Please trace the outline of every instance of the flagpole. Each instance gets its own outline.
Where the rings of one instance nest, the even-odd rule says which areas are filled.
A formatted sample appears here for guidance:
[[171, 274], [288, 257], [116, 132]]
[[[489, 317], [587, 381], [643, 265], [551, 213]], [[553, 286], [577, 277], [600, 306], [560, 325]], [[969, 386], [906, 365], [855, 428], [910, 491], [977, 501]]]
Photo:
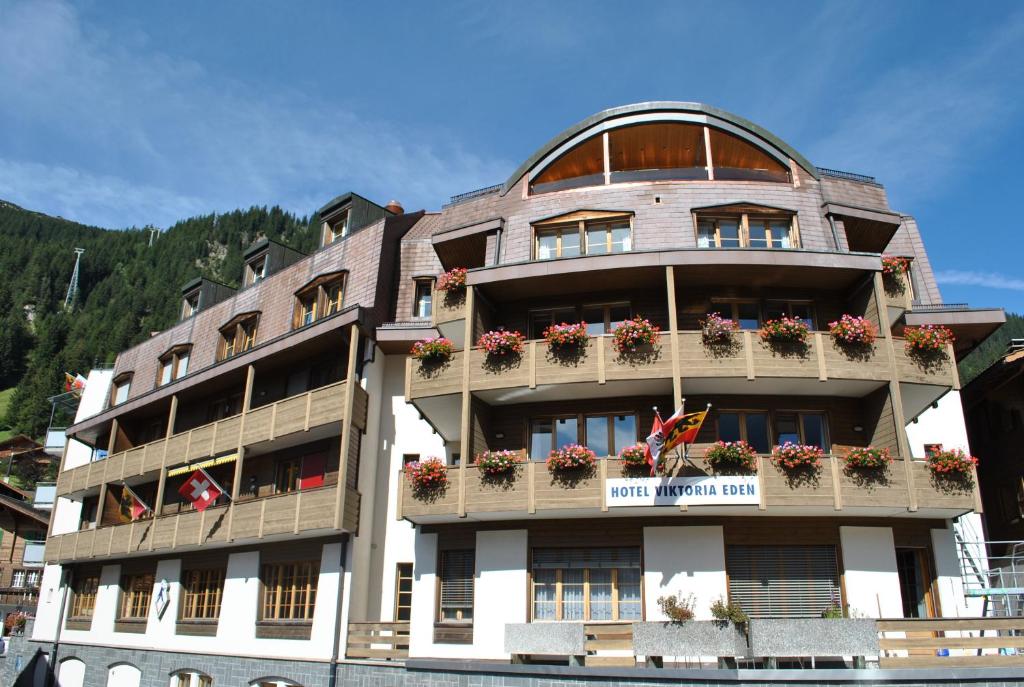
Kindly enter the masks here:
[[196, 468], [209, 480], [212, 485], [218, 489], [221, 493], [220, 495], [227, 497], [228, 501], [232, 500], [230, 494], [226, 492], [220, 484], [202, 467]]

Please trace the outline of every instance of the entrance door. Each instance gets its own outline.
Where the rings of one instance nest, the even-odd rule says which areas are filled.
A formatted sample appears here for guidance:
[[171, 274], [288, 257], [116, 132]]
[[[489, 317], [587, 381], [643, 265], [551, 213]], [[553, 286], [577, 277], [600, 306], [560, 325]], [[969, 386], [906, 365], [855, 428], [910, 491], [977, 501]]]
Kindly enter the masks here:
[[927, 550], [922, 548], [897, 548], [895, 552], [903, 605], [903, 616], [907, 618], [928, 618], [936, 616], [935, 609], [931, 593], [932, 579], [927, 557]]

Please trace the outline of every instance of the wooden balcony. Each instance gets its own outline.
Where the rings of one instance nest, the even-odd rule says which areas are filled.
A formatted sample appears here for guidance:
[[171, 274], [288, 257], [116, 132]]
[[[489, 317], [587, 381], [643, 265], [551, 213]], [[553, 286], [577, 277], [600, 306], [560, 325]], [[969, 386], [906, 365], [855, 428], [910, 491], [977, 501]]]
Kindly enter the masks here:
[[[57, 481], [57, 495], [64, 496], [137, 475], [158, 471], [163, 467], [211, 456], [237, 449], [241, 445], [248, 446], [342, 420], [346, 382], [342, 381], [251, 410], [247, 413], [234, 416], [112, 455], [102, 460], [61, 472]], [[353, 422], [361, 429], [365, 427], [367, 400], [365, 391], [356, 385]]]
[[[412, 401], [461, 393], [463, 361], [469, 360], [469, 390], [493, 404], [512, 399], [522, 403], [524, 390], [543, 390], [563, 384], [591, 384], [595, 395], [608, 395], [597, 388], [605, 385], [620, 386], [633, 382], [665, 381], [671, 387], [673, 354], [678, 356], [680, 375], [688, 393], [714, 393], [722, 390], [715, 383], [724, 379], [745, 380], [758, 383], [737, 387], [735, 392], [861, 395], [878, 388], [894, 378], [894, 361], [898, 380], [944, 387], [956, 387], [956, 372], [950, 358], [924, 365], [906, 355], [902, 339], [893, 339], [896, 361], [890, 359], [884, 338], [867, 350], [849, 351], [837, 346], [826, 332], [814, 332], [805, 348], [774, 348], [761, 341], [755, 332], [739, 332], [732, 347], [710, 348], [702, 343], [700, 331], [679, 331], [675, 337], [662, 332], [658, 344], [636, 356], [621, 357], [614, 348], [612, 336], [593, 337], [584, 351], [576, 356], [554, 356], [543, 340], [529, 340], [522, 355], [492, 365], [480, 348], [456, 352], [450, 360], [438, 366], [424, 366], [409, 358], [406, 395]], [[823, 383], [840, 382], [833, 390]], [[673, 338], [677, 341], [678, 351], [673, 351]], [[586, 387], [577, 386], [581, 393], [586, 394]]]
[[[46, 547], [46, 562], [58, 563], [173, 551], [192, 550], [205, 546], [254, 541], [281, 535], [320, 534], [333, 530], [338, 499], [337, 486], [297, 491], [210, 508], [202, 512], [195, 511], [53, 536], [48, 539]], [[343, 528], [352, 531], [358, 522], [359, 493], [347, 488], [343, 505]]]
[[[923, 462], [898, 459], [881, 475], [860, 475], [846, 471], [841, 459], [830, 455], [816, 474], [795, 477], [774, 466], [766, 456], [759, 459], [758, 479], [760, 504], [741, 506], [691, 506], [685, 511], [692, 515], [793, 515], [908, 516], [916, 514], [950, 518], [980, 508], [976, 486], [935, 481]], [[541, 461], [518, 464], [510, 478], [490, 479], [473, 466], [448, 469], [448, 487], [428, 494], [415, 494], [404, 475], [399, 475], [401, 492], [399, 517], [420, 524], [458, 521], [461, 498], [467, 518], [479, 520], [612, 516], [654, 516], [681, 511], [680, 507], [652, 506], [608, 507], [605, 501], [606, 480], [631, 476], [618, 458], [602, 458], [591, 472], [555, 478]], [[701, 467], [700, 450], [693, 449], [691, 459]]]

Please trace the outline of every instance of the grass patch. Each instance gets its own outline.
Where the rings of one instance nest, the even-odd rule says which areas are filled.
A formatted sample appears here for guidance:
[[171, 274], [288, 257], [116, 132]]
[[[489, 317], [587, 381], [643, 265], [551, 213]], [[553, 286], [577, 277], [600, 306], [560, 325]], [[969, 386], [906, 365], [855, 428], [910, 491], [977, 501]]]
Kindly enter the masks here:
[[[0, 390], [0, 422], [2, 423], [10, 403], [16, 389], [12, 387], [8, 389]], [[0, 441], [4, 441], [13, 436], [14, 432], [0, 423]]]

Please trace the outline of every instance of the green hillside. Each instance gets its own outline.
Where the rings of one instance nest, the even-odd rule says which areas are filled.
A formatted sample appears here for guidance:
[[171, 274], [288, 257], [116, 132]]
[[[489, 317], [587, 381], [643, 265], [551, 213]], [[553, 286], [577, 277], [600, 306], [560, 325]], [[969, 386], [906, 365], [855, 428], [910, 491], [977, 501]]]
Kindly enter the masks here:
[[990, 337], [960, 362], [959, 367], [961, 382], [965, 385], [1006, 353], [1008, 343], [1012, 339], [1024, 338], [1024, 316], [1007, 312], [1007, 321]]
[[[34, 212], [0, 201], [0, 295], [0, 389], [14, 388], [0, 427], [38, 437], [44, 432], [51, 412], [47, 398], [61, 391], [64, 371], [86, 373], [94, 365], [112, 362], [116, 353], [173, 324], [177, 320], [181, 286], [200, 274], [236, 287], [242, 271], [244, 249], [265, 236], [307, 253], [316, 247], [317, 232], [310, 229], [312, 221], [275, 208], [258, 207], [216, 215], [212, 214], [184, 220], [152, 237], [149, 228], [117, 231], [88, 226]], [[80, 295], [69, 310], [63, 306], [72, 271], [75, 247], [84, 248], [79, 277]]]

